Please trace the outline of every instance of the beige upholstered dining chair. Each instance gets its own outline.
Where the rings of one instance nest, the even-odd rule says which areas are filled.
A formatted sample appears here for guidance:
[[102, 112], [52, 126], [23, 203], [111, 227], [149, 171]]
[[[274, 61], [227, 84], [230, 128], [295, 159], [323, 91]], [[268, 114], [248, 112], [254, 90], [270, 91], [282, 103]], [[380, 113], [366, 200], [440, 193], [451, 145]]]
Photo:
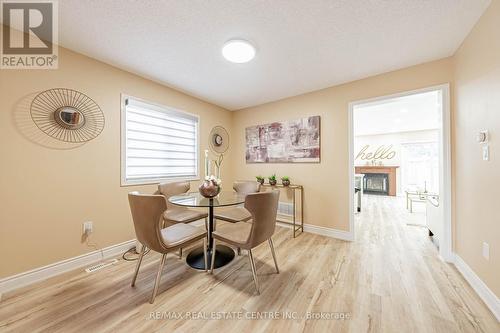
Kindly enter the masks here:
[[204, 246], [204, 251], [205, 267], [208, 267], [208, 261], [206, 249], [206, 240], [207, 232], [201, 228], [196, 227], [188, 224], [179, 223], [163, 228], [163, 214], [167, 208], [165, 198], [160, 195], [142, 195], [137, 192], [131, 192], [128, 196], [137, 239], [143, 246], [135, 270], [131, 285], [134, 287], [146, 248], [162, 254], [150, 303], [154, 302], [160, 281], [162, 270], [165, 264], [167, 253], [172, 252], [198, 241], [203, 240]]
[[[251, 219], [251, 213], [243, 207], [232, 207], [230, 208], [223, 208], [217, 211], [214, 216], [216, 219], [234, 223], [243, 221], [247, 221]], [[240, 194], [245, 195], [252, 193], [256, 193], [260, 191], [260, 183], [252, 181], [237, 181], [233, 183], [233, 188], [236, 192]]]
[[[224, 242], [237, 247], [247, 250], [254, 281], [257, 292], [259, 294], [259, 285], [257, 277], [255, 263], [253, 258], [252, 249], [267, 240], [269, 244], [277, 273], [279, 273], [279, 270], [272, 240], [272, 236], [275, 229], [279, 195], [279, 190], [275, 190], [267, 192], [248, 194], [245, 199], [245, 207], [251, 214], [252, 223], [242, 223], [226, 224], [221, 230], [217, 230], [212, 233], [214, 240], [214, 248], [217, 242]], [[211, 273], [213, 273], [215, 256], [212, 254], [211, 263]]]
[[[175, 182], [159, 184], [157, 192], [154, 194], [160, 194], [164, 196], [166, 200], [167, 208], [162, 216], [166, 226], [178, 223], [190, 223], [201, 219], [205, 219], [205, 225], [207, 225], [207, 219], [208, 215], [206, 212], [202, 212], [184, 207], [174, 205], [167, 200], [172, 196], [187, 193], [190, 189], [190, 183], [186, 181]], [[179, 250], [179, 257], [182, 258], [182, 247]]]
[[164, 183], [158, 185], [158, 190], [155, 194], [160, 194], [164, 196], [166, 200], [167, 208], [163, 215], [164, 220], [167, 224], [183, 223], [187, 223], [192, 222], [198, 220], [207, 218], [208, 214], [206, 212], [202, 212], [184, 207], [178, 206], [171, 203], [167, 200], [172, 196], [187, 193], [190, 189], [190, 182], [173, 182], [171, 183]]

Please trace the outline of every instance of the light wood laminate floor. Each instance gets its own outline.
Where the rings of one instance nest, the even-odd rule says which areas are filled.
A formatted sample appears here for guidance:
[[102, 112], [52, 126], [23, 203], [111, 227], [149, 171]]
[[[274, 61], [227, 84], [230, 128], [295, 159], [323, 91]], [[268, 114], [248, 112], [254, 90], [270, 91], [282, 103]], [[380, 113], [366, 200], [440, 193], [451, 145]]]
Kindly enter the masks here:
[[[267, 244], [259, 245], [254, 254], [261, 286], [261, 296], [255, 295], [249, 263], [245, 253], [212, 276], [191, 269], [173, 254], [168, 256], [155, 305], [148, 304], [159, 257], [150, 253], [145, 259], [135, 288], [129, 287], [135, 263], [122, 261], [103, 270], [90, 274], [77, 270], [5, 295], [0, 304], [0, 332], [7, 332], [294, 332], [500, 332], [500, 326], [494, 317], [453, 266], [441, 261], [424, 228], [406, 225], [408, 214], [398, 200], [381, 197], [365, 197], [362, 214], [357, 215], [357, 241], [351, 243], [306, 233], [293, 240], [290, 229], [278, 228], [274, 240], [281, 274], [275, 274], [272, 258]], [[276, 316], [276, 319], [251, 319], [260, 316]], [[324, 318], [306, 318], [306, 312], [318, 317], [323, 313]], [[336, 313], [347, 315], [347, 319], [335, 319]], [[225, 320], [212, 319], [212, 316], [226, 317]], [[285, 314], [295, 319], [285, 319]], [[188, 311], [193, 319], [187, 319]]]

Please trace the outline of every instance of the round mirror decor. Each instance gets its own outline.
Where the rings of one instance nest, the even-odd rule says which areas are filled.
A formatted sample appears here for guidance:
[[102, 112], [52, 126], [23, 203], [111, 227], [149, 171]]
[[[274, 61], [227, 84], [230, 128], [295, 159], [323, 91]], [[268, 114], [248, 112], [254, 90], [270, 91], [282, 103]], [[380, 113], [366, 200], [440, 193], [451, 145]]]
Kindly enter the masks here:
[[33, 99], [30, 109], [31, 117], [36, 126], [43, 132], [51, 137], [61, 141], [75, 143], [81, 143], [89, 141], [95, 138], [101, 133], [104, 128], [105, 120], [103, 113], [97, 103], [83, 93], [71, 89], [61, 88], [56, 88], [41, 92]]
[[71, 107], [61, 107], [56, 110], [54, 114], [54, 119], [59, 125], [68, 129], [77, 129], [83, 126], [85, 122], [85, 119], [82, 113], [76, 109]]
[[216, 153], [221, 154], [225, 153], [229, 147], [229, 137], [228, 133], [224, 127], [220, 126], [216, 126], [211, 130], [210, 134], [209, 139], [211, 149]]

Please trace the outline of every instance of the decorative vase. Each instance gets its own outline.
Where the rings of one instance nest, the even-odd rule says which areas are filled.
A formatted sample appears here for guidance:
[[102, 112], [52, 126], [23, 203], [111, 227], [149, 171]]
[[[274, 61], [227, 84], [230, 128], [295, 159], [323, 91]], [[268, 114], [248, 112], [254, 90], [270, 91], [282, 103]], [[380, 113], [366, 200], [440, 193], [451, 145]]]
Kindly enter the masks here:
[[205, 180], [199, 187], [199, 191], [201, 195], [207, 198], [212, 198], [218, 195], [221, 189], [219, 185], [217, 185], [214, 181], [210, 180]]
[[273, 179], [275, 180], [269, 179], [269, 183], [271, 186], [275, 186], [277, 184], [277, 180]]
[[264, 183], [265, 179], [261, 178], [263, 179], [258, 179], [257, 182], [259, 182], [262, 186]]
[[290, 185], [290, 180], [282, 180], [282, 185], [285, 186], [285, 187]]

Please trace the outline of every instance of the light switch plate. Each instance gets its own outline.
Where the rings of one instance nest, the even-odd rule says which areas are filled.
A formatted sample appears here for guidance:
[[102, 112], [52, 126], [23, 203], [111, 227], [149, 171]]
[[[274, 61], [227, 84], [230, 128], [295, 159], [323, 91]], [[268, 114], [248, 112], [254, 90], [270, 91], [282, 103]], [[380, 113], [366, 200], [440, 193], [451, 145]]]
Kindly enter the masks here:
[[489, 161], [489, 145], [484, 145], [482, 149], [483, 162], [484, 161]]

